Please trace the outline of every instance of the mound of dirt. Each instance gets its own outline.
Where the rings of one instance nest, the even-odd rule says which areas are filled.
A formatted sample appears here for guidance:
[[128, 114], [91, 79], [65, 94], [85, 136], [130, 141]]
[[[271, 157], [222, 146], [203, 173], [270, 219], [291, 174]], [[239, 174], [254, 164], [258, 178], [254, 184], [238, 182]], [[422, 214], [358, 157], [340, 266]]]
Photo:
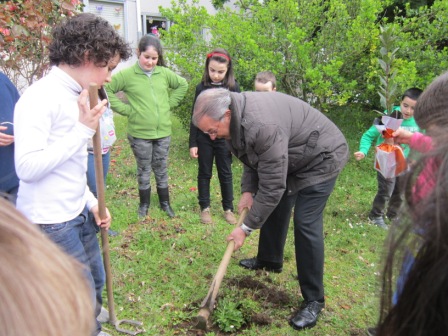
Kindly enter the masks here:
[[273, 321], [271, 317], [264, 313], [256, 313], [251, 316], [251, 320], [250, 322], [255, 324], [262, 325], [270, 325], [272, 322]]
[[241, 278], [233, 278], [228, 281], [228, 285], [234, 286], [240, 289], [249, 289], [254, 291], [254, 295], [255, 299], [263, 300], [275, 306], [280, 306], [289, 305], [292, 301], [288, 294], [284, 291], [280, 290], [274, 286], [268, 286], [262, 282], [253, 278], [249, 276], [245, 276]]

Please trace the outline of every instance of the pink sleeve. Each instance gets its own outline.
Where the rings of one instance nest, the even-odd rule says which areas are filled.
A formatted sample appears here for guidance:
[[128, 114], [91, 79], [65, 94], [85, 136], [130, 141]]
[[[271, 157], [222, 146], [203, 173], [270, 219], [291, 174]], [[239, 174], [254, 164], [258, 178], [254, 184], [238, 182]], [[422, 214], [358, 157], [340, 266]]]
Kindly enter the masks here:
[[432, 138], [428, 136], [418, 132], [414, 132], [410, 139], [409, 145], [411, 149], [416, 150], [423, 153], [428, 151], [433, 148], [432, 147]]

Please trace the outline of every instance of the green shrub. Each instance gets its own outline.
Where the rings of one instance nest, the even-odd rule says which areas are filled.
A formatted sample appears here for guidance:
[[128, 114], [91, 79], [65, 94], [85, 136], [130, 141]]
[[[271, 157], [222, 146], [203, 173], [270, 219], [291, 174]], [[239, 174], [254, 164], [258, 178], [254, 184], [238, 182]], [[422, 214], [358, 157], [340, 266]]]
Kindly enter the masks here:
[[239, 304], [234, 301], [231, 297], [225, 297], [220, 300], [216, 309], [214, 313], [214, 320], [222, 331], [229, 332], [234, 332], [241, 328], [241, 327], [245, 322], [243, 314], [239, 309]]

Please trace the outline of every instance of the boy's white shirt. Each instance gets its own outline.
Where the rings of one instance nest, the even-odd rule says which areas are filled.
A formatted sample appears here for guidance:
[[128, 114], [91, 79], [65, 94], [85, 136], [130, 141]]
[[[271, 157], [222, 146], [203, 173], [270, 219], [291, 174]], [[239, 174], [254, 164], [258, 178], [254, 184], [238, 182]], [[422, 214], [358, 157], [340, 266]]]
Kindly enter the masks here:
[[17, 208], [35, 224], [48, 224], [59, 223], [71, 220], [80, 214], [85, 205], [90, 209], [97, 204], [97, 200], [89, 190], [86, 180], [87, 160], [87, 142], [96, 132], [79, 122], [79, 110], [77, 101], [82, 88], [73, 78], [57, 67], [53, 67], [48, 75], [29, 87], [23, 94], [16, 105], [14, 114], [15, 134], [15, 163], [20, 182], [17, 203]]

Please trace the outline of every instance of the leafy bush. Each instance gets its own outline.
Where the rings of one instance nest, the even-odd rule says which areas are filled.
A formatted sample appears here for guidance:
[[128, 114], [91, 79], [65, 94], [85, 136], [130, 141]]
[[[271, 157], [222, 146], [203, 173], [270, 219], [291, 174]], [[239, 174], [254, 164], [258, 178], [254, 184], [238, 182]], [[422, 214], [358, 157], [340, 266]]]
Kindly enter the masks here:
[[245, 322], [242, 312], [238, 308], [239, 305], [230, 297], [223, 297], [219, 302], [214, 314], [214, 320], [222, 331], [229, 332], [234, 332], [238, 330]]
[[78, 0], [63, 0], [59, 1], [47, 0], [34, 1], [30, 0], [13, 0], [0, 3], [0, 70], [8, 76], [20, 91], [31, 84], [36, 80], [42, 77], [49, 68], [49, 63], [47, 46], [49, 45], [51, 38], [50, 31], [52, 26], [57, 23], [65, 17], [73, 15], [81, 10], [84, 5]]
[[[243, 90], [252, 90], [254, 77], [258, 71], [269, 70], [276, 74], [278, 90], [305, 100], [321, 110], [326, 110], [332, 106], [342, 106], [352, 102], [360, 103], [375, 109], [380, 109], [380, 100], [377, 93], [380, 83], [379, 75], [382, 70], [377, 60], [381, 46], [379, 36], [381, 27], [392, 27], [396, 35], [395, 76], [396, 91], [398, 96], [406, 89], [414, 86], [423, 88], [436, 76], [448, 68], [448, 51], [446, 39], [448, 28], [445, 23], [448, 18], [448, 1], [435, 0], [432, 6], [412, 9], [407, 4], [406, 13], [395, 12], [394, 21], [384, 14], [385, 8], [390, 8], [391, 0], [335, 0], [323, 1], [317, 0], [241, 1], [232, 6], [225, 6], [219, 9], [215, 15], [211, 15], [194, 0], [190, 5], [184, 0], [172, 1], [171, 8], [160, 8], [161, 13], [176, 24], [164, 35], [165, 44], [170, 46], [168, 57], [182, 74], [188, 78], [192, 87], [199, 83], [202, 74], [205, 55], [211, 48], [220, 47], [227, 49], [234, 60], [236, 76]], [[188, 107], [176, 111], [181, 120], [187, 121], [191, 116], [192, 93], [195, 88], [190, 88], [188, 97], [185, 101]]]

